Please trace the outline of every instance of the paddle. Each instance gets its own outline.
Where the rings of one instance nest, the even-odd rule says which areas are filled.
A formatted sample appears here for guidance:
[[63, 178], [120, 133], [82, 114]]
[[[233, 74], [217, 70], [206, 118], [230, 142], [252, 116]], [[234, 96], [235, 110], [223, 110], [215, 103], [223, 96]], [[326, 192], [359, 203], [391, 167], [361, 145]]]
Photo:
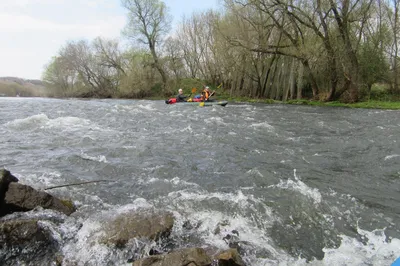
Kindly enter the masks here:
[[197, 90], [196, 88], [192, 88], [191, 93], [191, 95], [190, 96], [198, 91]]
[[197, 89], [196, 88], [192, 88], [191, 93], [189, 96], [188, 102], [190, 100], [191, 102], [191, 98], [192, 94], [196, 93]]

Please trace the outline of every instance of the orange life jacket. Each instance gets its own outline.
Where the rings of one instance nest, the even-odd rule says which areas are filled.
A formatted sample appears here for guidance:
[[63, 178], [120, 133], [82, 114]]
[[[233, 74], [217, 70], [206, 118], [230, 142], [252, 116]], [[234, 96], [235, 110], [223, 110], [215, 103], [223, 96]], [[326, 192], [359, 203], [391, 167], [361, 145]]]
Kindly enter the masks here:
[[208, 99], [210, 96], [210, 92], [205, 90], [202, 92], [202, 100], [208, 100]]

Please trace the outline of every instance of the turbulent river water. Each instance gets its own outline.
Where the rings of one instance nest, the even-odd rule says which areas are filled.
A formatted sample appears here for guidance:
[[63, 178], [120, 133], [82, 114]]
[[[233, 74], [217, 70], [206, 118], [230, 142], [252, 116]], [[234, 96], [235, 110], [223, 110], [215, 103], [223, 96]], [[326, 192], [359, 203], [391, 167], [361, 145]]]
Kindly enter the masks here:
[[[228, 249], [226, 235], [235, 232], [235, 240], [241, 243], [240, 254], [248, 265], [390, 265], [400, 254], [400, 111], [252, 104], [229, 104], [225, 106], [202, 107], [185, 105], [167, 105], [162, 101], [132, 100], [95, 100], [27, 98], [0, 98], [0, 167], [5, 167], [23, 183], [38, 189], [72, 183], [99, 180], [110, 181], [52, 189], [47, 191], [57, 197], [73, 199], [79, 210], [68, 218], [54, 211], [33, 211], [26, 214], [35, 217], [54, 217], [65, 221], [52, 229], [65, 261], [73, 262], [77, 265], [125, 265], [132, 254], [132, 250], [110, 248], [97, 241], [95, 232], [105, 220], [129, 210], [154, 209], [171, 211], [176, 219], [171, 236], [180, 247], [194, 246]], [[189, 234], [182, 231], [182, 224], [188, 220], [197, 225]]]

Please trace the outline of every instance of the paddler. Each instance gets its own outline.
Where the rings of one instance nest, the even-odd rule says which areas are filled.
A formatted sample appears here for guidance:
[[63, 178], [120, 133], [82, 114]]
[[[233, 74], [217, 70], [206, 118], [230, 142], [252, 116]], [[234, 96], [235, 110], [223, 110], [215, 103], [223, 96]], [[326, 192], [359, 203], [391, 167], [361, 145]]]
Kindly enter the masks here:
[[178, 95], [176, 97], [176, 101], [179, 102], [186, 102], [186, 100], [187, 96], [183, 95], [183, 90], [181, 89], [178, 90]]
[[209, 88], [210, 87], [206, 86], [202, 93], [202, 101], [212, 101], [212, 100], [208, 98], [210, 97], [216, 92], [214, 91], [211, 93]]

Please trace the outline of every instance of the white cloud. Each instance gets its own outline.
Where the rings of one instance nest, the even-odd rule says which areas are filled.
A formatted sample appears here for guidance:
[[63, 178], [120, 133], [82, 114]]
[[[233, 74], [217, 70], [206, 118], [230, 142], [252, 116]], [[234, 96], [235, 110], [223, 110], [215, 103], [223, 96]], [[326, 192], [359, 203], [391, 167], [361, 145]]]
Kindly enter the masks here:
[[64, 0], [1, 0], [0, 3], [0, 9], [7, 8], [14, 8], [18, 9], [21, 8], [25, 8], [29, 6], [30, 5], [49, 4], [59, 4], [64, 2]]
[[15, 15], [0, 13], [0, 34], [9, 33], [18, 33], [38, 31], [51, 33], [54, 32], [58, 34], [63, 33], [67, 34], [69, 38], [76, 36], [80, 38], [84, 37], [91, 38], [99, 36], [114, 38], [119, 36], [121, 30], [125, 24], [125, 16], [119, 16], [109, 17], [101, 20], [91, 21], [87, 23], [65, 24], [55, 22], [47, 20], [40, 19], [25, 15]]
[[118, 38], [122, 29], [126, 23], [126, 16], [119, 4], [119, 0], [0, 0], [0, 34], [1, 38], [0, 47], [0, 76], [14, 76], [33, 79], [40, 78], [43, 68], [67, 41], [84, 39], [91, 40], [99, 36], [107, 38]]

